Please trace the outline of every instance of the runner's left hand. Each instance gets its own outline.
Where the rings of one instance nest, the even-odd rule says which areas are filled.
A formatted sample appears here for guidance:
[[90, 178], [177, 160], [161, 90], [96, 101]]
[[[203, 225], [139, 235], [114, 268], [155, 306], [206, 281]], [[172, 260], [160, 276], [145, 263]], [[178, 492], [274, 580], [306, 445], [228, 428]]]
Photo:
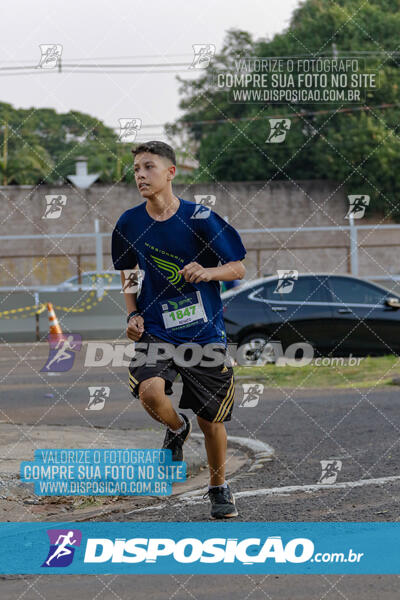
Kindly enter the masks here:
[[199, 263], [191, 262], [183, 267], [178, 273], [184, 276], [185, 281], [192, 283], [198, 283], [202, 281], [207, 282], [211, 280], [211, 274], [209, 269], [202, 267]]

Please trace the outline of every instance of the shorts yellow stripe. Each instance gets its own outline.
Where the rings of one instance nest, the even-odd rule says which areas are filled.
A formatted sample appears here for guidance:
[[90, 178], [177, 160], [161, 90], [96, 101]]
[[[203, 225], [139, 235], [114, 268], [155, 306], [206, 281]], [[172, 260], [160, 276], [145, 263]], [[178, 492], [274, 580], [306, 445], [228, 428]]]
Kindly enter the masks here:
[[213, 422], [216, 422], [218, 419], [225, 405], [229, 400], [230, 395], [232, 387], [234, 382], [233, 380], [233, 376], [231, 376], [231, 382], [228, 389], [226, 394], [223, 400], [222, 401], [217, 414], [215, 418], [214, 417]]
[[138, 380], [134, 378], [132, 374], [130, 372], [129, 377], [129, 379], [132, 379], [134, 383], [138, 384], [136, 383], [138, 383]]
[[225, 418], [229, 411], [233, 403], [234, 399], [234, 389], [232, 389], [232, 391], [228, 400], [228, 403], [225, 408], [222, 415], [218, 418], [218, 422], [222, 422]]
[[213, 420], [213, 422], [217, 422], [218, 419], [223, 410], [223, 409], [227, 402], [229, 402], [231, 390], [233, 386], [234, 382], [233, 375], [231, 377], [231, 382], [228, 389], [227, 393], [223, 400], [216, 416]]

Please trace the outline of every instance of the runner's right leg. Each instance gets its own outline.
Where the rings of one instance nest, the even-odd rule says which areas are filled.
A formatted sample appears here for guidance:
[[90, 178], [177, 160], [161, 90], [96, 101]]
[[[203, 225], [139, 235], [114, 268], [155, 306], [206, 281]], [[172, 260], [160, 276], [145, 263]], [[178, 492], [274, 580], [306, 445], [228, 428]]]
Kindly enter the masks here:
[[139, 385], [139, 397], [145, 409], [151, 417], [167, 426], [166, 432], [162, 448], [171, 450], [173, 461], [183, 461], [183, 452], [182, 448], [190, 433], [192, 428], [191, 423], [187, 417], [182, 412], [179, 416], [173, 407], [171, 402], [165, 393], [165, 380], [159, 377], [154, 377], [141, 381]]
[[165, 380], [160, 377], [152, 377], [140, 382], [138, 391], [140, 400], [145, 409], [152, 418], [174, 430], [178, 430], [182, 424], [182, 419], [173, 407], [171, 401], [165, 393]]

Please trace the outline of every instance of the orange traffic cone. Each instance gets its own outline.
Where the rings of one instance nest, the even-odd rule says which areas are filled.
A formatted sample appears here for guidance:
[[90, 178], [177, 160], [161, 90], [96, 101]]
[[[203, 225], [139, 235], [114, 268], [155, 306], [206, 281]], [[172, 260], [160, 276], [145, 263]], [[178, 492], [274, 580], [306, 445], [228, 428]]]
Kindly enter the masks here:
[[49, 324], [49, 333], [52, 334], [61, 334], [63, 333], [60, 325], [56, 316], [52, 303], [48, 302], [47, 305]]

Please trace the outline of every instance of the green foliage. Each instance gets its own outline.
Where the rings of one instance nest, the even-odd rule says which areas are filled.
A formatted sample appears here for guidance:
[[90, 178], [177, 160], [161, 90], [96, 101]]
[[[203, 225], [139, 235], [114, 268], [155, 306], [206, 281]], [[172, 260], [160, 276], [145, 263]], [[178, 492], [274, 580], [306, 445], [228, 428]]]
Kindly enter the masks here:
[[91, 116], [75, 111], [58, 115], [54, 109], [16, 109], [5, 103], [0, 103], [0, 174], [3, 182], [10, 184], [36, 184], [42, 182], [54, 183], [66, 179], [67, 175], [75, 174], [75, 157], [82, 155], [87, 156], [89, 173], [100, 172], [100, 182], [133, 181], [131, 145], [118, 143], [118, 136], [113, 130]]
[[[304, 0], [296, 10], [286, 31], [267, 39], [253, 40], [248, 33], [238, 30], [229, 30], [222, 50], [213, 60], [212, 66], [193, 81], [184, 81], [179, 77], [183, 117], [171, 126], [171, 131], [176, 134], [184, 131], [188, 139], [196, 145], [195, 155], [201, 165], [194, 175], [194, 181], [242, 181], [283, 179], [296, 180], [321, 178], [335, 180], [350, 193], [369, 193], [371, 197], [370, 212], [382, 213], [400, 220], [400, 180], [397, 170], [400, 154], [399, 118], [400, 54], [392, 56], [391, 52], [398, 49], [398, 32], [400, 28], [400, 0]], [[363, 72], [370, 71], [379, 73], [379, 88], [368, 92], [362, 104], [311, 104], [231, 103], [226, 92], [217, 92], [213, 72], [232, 66], [235, 58], [248, 56], [261, 57], [333, 57], [334, 43], [341, 58], [350, 55], [364, 58]], [[268, 117], [291, 117], [291, 128], [284, 144], [265, 144], [269, 131]], [[346, 112], [338, 110], [358, 107], [371, 109]], [[382, 104], [396, 104], [390, 108], [377, 108]]]

